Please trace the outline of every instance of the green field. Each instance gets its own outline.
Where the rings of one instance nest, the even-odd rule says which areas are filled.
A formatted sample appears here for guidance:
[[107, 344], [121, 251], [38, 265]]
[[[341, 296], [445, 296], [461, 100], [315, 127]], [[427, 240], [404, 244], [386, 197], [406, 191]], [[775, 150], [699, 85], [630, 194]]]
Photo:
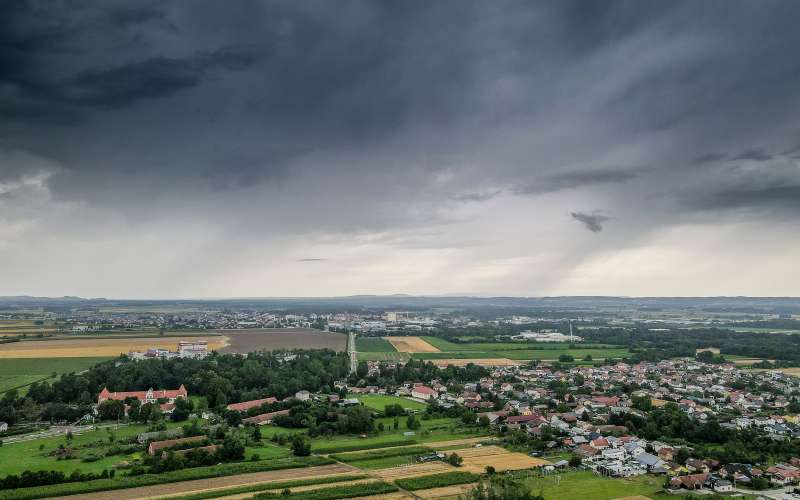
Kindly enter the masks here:
[[358, 351], [357, 356], [359, 361], [406, 361], [411, 358], [411, 355], [407, 353], [393, 352], [362, 352]]
[[[110, 432], [106, 428], [74, 435], [70, 445], [75, 451], [76, 459], [58, 460], [52, 453], [61, 445], [68, 446], [66, 438], [62, 436], [15, 443], [5, 443], [0, 449], [0, 477], [10, 474], [18, 474], [26, 470], [54, 470], [69, 473], [76, 470], [83, 472], [100, 472], [104, 469], [112, 468], [116, 463], [133, 458], [136, 454], [123, 454], [104, 457], [92, 462], [83, 462], [82, 459], [91, 456], [103, 455], [114, 446], [109, 442], [109, 436], [113, 434], [116, 441], [125, 440], [147, 431], [148, 427], [142, 424], [121, 426], [117, 429], [109, 428]], [[167, 427], [174, 427], [179, 424], [169, 422]]]
[[331, 438], [323, 437], [313, 438], [311, 442], [312, 446], [312, 453], [333, 453], [380, 448], [382, 446], [394, 446], [411, 445], [429, 442], [450, 440], [482, 436], [487, 434], [487, 431], [481, 431], [475, 428], [467, 428], [457, 419], [447, 418], [424, 420], [420, 420], [421, 429], [416, 430], [414, 436], [407, 436], [402, 435], [407, 431], [404, 418], [399, 418], [399, 426], [398, 430], [393, 430], [393, 418], [378, 418], [376, 424], [383, 423], [385, 430], [365, 438], [358, 436], [335, 436]]
[[58, 375], [65, 373], [84, 371], [95, 364], [112, 358], [106, 357], [83, 357], [79, 358], [13, 358], [0, 360], [0, 393], [13, 388], [30, 384], [36, 381], [51, 378], [53, 374]]
[[396, 350], [392, 344], [386, 340], [382, 338], [356, 337], [356, 350], [366, 352], [396, 352]]
[[405, 398], [395, 396], [387, 395], [370, 394], [366, 395], [358, 394], [349, 394], [347, 398], [356, 398], [366, 406], [379, 411], [383, 411], [386, 405], [398, 404], [407, 409], [418, 410], [420, 411], [425, 409], [427, 405]]
[[[662, 492], [663, 478], [646, 475], [625, 479], [612, 479], [596, 475], [588, 470], [563, 474], [531, 478], [524, 481], [534, 494], [542, 494], [546, 500], [570, 500], [578, 498], [586, 500], [602, 500], [641, 495], [651, 498], [681, 498], [681, 496], [668, 495]], [[555, 478], [560, 476], [559, 481]]]

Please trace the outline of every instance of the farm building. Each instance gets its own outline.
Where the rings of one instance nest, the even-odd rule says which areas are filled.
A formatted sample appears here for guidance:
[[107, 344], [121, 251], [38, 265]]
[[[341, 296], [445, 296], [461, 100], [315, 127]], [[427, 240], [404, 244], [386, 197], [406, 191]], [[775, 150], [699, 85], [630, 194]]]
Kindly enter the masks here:
[[183, 384], [176, 390], [155, 390], [151, 388], [146, 391], [112, 392], [105, 388], [98, 394], [98, 404], [108, 400], [112, 400], [123, 401], [128, 398], [135, 398], [143, 403], [155, 403], [160, 399], [167, 399], [169, 403], [174, 403], [176, 398], [188, 398], [188, 392]]
[[276, 416], [289, 414], [289, 409], [266, 413], [243, 419], [242, 422], [246, 424], [261, 425], [266, 425], [272, 423], [272, 421]]
[[260, 399], [231, 404], [227, 405], [227, 409], [231, 411], [238, 411], [242, 412], [250, 409], [259, 407], [265, 404], [275, 404], [278, 400], [272, 396], [268, 398]]

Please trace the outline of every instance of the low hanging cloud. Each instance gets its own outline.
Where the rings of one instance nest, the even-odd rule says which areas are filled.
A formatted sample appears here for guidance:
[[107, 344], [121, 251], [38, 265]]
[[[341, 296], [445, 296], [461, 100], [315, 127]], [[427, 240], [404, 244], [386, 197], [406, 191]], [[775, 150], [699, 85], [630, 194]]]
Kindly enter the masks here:
[[[754, 227], [771, 228], [800, 217], [799, 125], [795, 111], [800, 108], [798, 2], [729, 0], [724, 17], [714, 2], [518, 2], [506, 3], [453, 0], [430, 2], [344, 2], [269, 0], [228, 6], [216, 1], [53, 3], [19, 0], [0, 7], [0, 294], [73, 294], [122, 296], [318, 294], [322, 282], [336, 293], [470, 291], [535, 294], [553, 289], [574, 267], [596, 255], [616, 255], [684, 224], [708, 225], [708, 233], [742, 231], [740, 241], [756, 239]], [[788, 240], [763, 250], [762, 263], [781, 249], [800, 249], [797, 231], [776, 231]], [[781, 273], [751, 278], [732, 272], [744, 284], [781, 282]], [[624, 224], [614, 224], [615, 239], [595, 237], [612, 223], [610, 214], [625, 214]], [[737, 262], [735, 244], [718, 251], [719, 261]], [[729, 282], [699, 275], [696, 283], [681, 283], [690, 294], [696, 284]], [[599, 278], [586, 289], [600, 290], [609, 280]], [[575, 221], [588, 231], [564, 231]], [[139, 255], [152, 255], [150, 263], [135, 264]]]
[[570, 212], [571, 217], [575, 220], [583, 224], [585, 228], [592, 232], [599, 232], [603, 230], [605, 222], [606, 222], [612, 218], [599, 212], [594, 211], [590, 213], [580, 212]]

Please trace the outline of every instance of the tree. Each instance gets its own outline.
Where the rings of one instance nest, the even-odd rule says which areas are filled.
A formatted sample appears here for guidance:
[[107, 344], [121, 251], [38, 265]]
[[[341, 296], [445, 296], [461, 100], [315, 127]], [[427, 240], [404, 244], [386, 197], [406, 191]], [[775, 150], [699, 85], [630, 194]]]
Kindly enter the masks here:
[[570, 456], [569, 463], [570, 467], [572, 467], [576, 468], [580, 466], [582, 462], [582, 460], [579, 456], [575, 455], [574, 454], [571, 458]]
[[398, 430], [399, 426], [399, 418], [397, 417], [395, 417], [393, 421], [393, 428], [394, 430]]
[[470, 411], [465, 411], [462, 415], [462, 421], [463, 423], [468, 425], [472, 425], [476, 422], [477, 418], [476, 414], [474, 412]]
[[245, 455], [245, 446], [237, 439], [233, 436], [229, 435], [225, 437], [225, 438], [221, 447], [217, 451], [217, 456], [220, 461], [235, 461], [242, 460]]
[[484, 415], [482, 415], [478, 420], [478, 424], [479, 426], [484, 428], [489, 427], [490, 423], [488, 416]]
[[98, 417], [102, 420], [117, 420], [123, 418], [125, 414], [125, 406], [122, 401], [114, 400], [106, 400], [97, 407]]
[[496, 469], [492, 466], [491, 465], [488, 465], [485, 467], [485, 471], [488, 476], [492, 476], [496, 473]]
[[175, 407], [170, 417], [173, 422], [178, 422], [187, 420], [193, 408], [191, 400], [187, 398], [177, 398], [175, 401]]
[[411, 430], [416, 430], [420, 428], [421, 424], [419, 420], [413, 415], [409, 415], [406, 421], [406, 427]]
[[574, 358], [572, 355], [566, 354], [562, 354], [558, 357], [559, 362], [565, 363], [569, 363], [574, 362]]
[[292, 438], [292, 451], [295, 456], [309, 456], [311, 453], [311, 443], [301, 436], [299, 435], [294, 435]]
[[585, 361], [593, 361], [593, 358], [591, 354], [587, 354], [583, 359]]
[[456, 452], [450, 454], [447, 458], [447, 462], [451, 465], [455, 467], [457, 467], [461, 466], [463, 462], [463, 458], [458, 455]]

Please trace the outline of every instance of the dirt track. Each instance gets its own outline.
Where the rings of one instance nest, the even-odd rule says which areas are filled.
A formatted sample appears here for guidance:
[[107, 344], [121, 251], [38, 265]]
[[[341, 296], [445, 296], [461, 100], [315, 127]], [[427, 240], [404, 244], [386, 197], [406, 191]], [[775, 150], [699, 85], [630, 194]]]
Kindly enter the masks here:
[[278, 481], [325, 477], [338, 474], [347, 474], [360, 473], [361, 471], [352, 467], [341, 464], [335, 464], [324, 466], [278, 470], [180, 482], [149, 486], [68, 496], [69, 500], [132, 500], [167, 497], [177, 497], [191, 493]]

